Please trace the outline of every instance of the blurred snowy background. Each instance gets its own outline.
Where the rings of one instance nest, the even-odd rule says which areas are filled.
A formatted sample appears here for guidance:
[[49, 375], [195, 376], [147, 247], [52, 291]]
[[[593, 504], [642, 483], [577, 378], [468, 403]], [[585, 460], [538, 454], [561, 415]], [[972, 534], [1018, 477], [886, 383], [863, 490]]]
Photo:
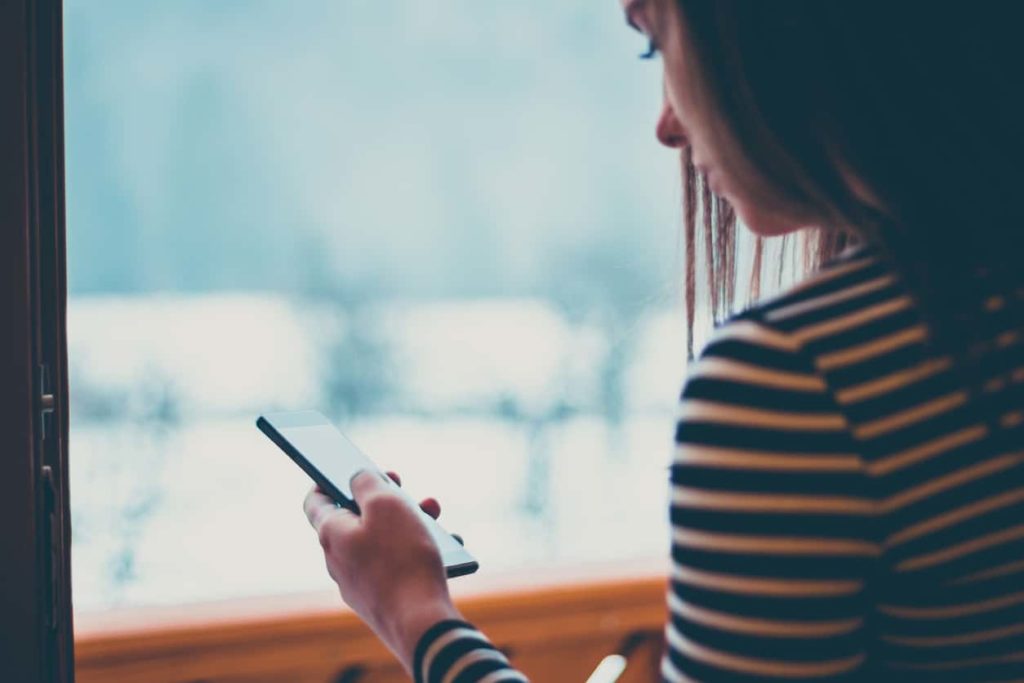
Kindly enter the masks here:
[[463, 535], [486, 572], [521, 571], [531, 566], [661, 557], [667, 552], [666, 483], [675, 401], [684, 371], [683, 315], [678, 302], [678, 176], [676, 156], [656, 146], [652, 130], [660, 104], [660, 68], [633, 59], [646, 46], [624, 26], [616, 0], [480, 1], [260, 0], [65, 0], [74, 596], [77, 609], [97, 609], [321, 589], [329, 585], [314, 537], [300, 512], [306, 478], [252, 426], [261, 410], [316, 408], [329, 415], [381, 465], [401, 471], [412, 494], [440, 498], [446, 527]]

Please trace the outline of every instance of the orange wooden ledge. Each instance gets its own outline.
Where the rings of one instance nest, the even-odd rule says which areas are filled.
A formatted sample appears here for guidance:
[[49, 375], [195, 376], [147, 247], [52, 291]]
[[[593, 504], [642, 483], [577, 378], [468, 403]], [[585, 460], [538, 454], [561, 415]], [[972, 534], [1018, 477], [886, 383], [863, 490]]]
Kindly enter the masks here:
[[[299, 683], [381, 683], [408, 680], [399, 665], [352, 612], [343, 606], [337, 594], [306, 594], [178, 607], [137, 609], [106, 613], [76, 614], [76, 678], [79, 683], [250, 683], [280, 681]], [[528, 574], [460, 578], [452, 583], [452, 591], [461, 612], [489, 635], [535, 683], [584, 681], [602, 657], [615, 651], [629, 634], [643, 634], [647, 638], [631, 659], [623, 683], [655, 680], [665, 614], [665, 575], [663, 561], [543, 570], [535, 567]]]

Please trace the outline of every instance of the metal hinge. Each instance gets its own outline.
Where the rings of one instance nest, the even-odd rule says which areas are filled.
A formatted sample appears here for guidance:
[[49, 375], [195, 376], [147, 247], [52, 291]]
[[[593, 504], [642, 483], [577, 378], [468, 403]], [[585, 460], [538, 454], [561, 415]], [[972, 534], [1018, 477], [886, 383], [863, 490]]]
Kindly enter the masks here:
[[[58, 515], [58, 505], [57, 486], [52, 465], [41, 465], [40, 472], [43, 513], [42, 522], [43, 537], [48, 547], [43, 551], [48, 586], [45, 618], [50, 629], [55, 631], [58, 626], [58, 608], [60, 591], [59, 574], [61, 551], [60, 525]], [[48, 365], [41, 364], [37, 366], [36, 381], [36, 402], [40, 459], [45, 458], [46, 447], [44, 443], [52, 431], [52, 421], [56, 406], [56, 398], [51, 388], [50, 370]]]
[[56, 399], [51, 387], [49, 366], [45, 364], [37, 365], [36, 389], [39, 426], [39, 437], [42, 441], [49, 435], [52, 418], [56, 405]]

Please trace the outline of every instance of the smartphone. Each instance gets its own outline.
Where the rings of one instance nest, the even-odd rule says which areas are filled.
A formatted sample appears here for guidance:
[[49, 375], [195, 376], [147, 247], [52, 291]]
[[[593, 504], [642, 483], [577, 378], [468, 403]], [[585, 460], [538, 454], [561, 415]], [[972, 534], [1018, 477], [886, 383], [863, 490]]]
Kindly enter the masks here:
[[363, 469], [378, 473], [401, 495], [407, 498], [422, 516], [439, 550], [449, 578], [474, 573], [479, 567], [478, 562], [457, 540], [428, 515], [399, 487], [388, 477], [359, 449], [322, 415], [315, 411], [264, 414], [256, 420], [257, 427], [311, 477], [323, 492], [330, 496], [340, 505], [358, 513], [358, 508], [350, 488], [350, 481], [354, 474]]

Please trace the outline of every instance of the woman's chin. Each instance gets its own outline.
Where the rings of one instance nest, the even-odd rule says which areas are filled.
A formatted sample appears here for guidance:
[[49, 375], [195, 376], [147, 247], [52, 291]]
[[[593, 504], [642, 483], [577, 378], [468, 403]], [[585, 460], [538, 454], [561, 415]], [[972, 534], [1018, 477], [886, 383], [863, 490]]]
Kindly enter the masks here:
[[807, 220], [802, 220], [786, 214], [759, 209], [743, 203], [733, 202], [730, 198], [725, 197], [733, 206], [740, 221], [752, 232], [761, 237], [775, 237], [796, 231], [810, 226], [812, 222]]

